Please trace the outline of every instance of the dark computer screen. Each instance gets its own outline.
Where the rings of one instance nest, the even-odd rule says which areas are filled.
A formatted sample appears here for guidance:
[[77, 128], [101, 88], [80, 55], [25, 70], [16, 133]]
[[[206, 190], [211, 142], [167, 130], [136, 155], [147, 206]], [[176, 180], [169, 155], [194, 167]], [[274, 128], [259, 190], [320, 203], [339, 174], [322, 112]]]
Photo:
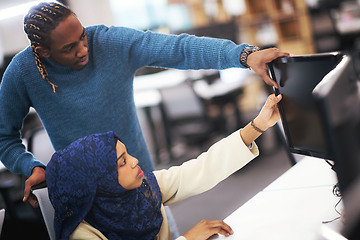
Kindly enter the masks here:
[[283, 100], [278, 104], [288, 145], [291, 152], [313, 156], [333, 161], [333, 166], [338, 178], [338, 185], [342, 194], [346, 218], [346, 226], [342, 234], [350, 239], [359, 239], [360, 233], [359, 201], [360, 173], [360, 83], [350, 56], [339, 53], [328, 53], [278, 59], [269, 64], [270, 73], [280, 86], [277, 92], [283, 94]]
[[313, 90], [328, 73], [335, 68], [342, 58], [342, 54], [336, 52], [330, 53], [307, 55], [295, 56], [277, 59], [273, 61], [268, 65], [271, 77], [278, 83], [279, 87], [276, 92], [283, 94], [283, 99], [279, 104], [279, 108], [284, 129], [288, 145], [291, 152], [311, 156], [333, 160], [329, 152], [326, 134], [319, 111], [314, 98], [312, 94]]

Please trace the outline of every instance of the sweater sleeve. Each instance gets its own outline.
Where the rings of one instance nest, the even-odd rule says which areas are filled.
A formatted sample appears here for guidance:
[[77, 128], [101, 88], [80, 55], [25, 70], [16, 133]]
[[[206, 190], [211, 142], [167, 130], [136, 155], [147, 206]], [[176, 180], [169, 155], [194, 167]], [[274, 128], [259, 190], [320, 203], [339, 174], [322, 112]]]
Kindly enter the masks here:
[[212, 188], [220, 182], [244, 166], [259, 154], [256, 143], [252, 149], [250, 149], [244, 144], [240, 136], [239, 131], [234, 132], [234, 133], [211, 146], [208, 151], [203, 153], [197, 158], [186, 162], [179, 166], [175, 166], [165, 170], [154, 171], [161, 190], [164, 205], [169, 205], [206, 191]]
[[34, 167], [39, 166], [45, 166], [41, 162], [37, 161], [31, 153], [26, 151], [25, 147], [22, 143], [20, 136], [20, 131], [22, 127], [23, 120], [29, 111], [30, 106], [30, 102], [25, 93], [25, 86], [22, 82], [26, 77], [21, 76], [21, 66], [19, 66], [16, 60], [13, 60], [8, 67], [1, 82], [0, 93], [0, 160], [10, 171], [19, 174], [25, 174], [28, 178], [31, 174]]
[[[240, 55], [246, 44], [237, 45], [233, 42], [229, 40], [219, 39], [207, 37], [199, 37], [192, 35], [185, 34], [175, 35], [170, 35], [160, 34], [148, 31], [141, 36], [141, 41], [142, 45], [148, 46], [147, 52], [152, 54], [147, 56], [148, 64], [152, 66], [161, 66], [170, 68], [185, 69], [222, 69], [234, 67], [243, 67], [240, 63]], [[141, 56], [146, 56], [145, 52], [141, 52]]]
[[94, 35], [94, 41], [98, 43], [97, 45], [104, 48], [104, 52], [109, 52], [105, 49], [111, 49], [109, 57], [117, 60], [117, 64], [121, 65], [127, 63], [131, 66], [138, 68], [145, 66], [149, 66], [182, 69], [223, 69], [235, 67], [245, 68], [240, 63], [240, 55], [242, 51], [247, 44], [242, 44], [238, 45], [229, 40], [206, 37], [198, 37], [193, 35], [185, 34], [176, 35], [156, 33], [151, 31], [141, 31], [133, 29], [121, 27], [103, 27], [98, 27]]

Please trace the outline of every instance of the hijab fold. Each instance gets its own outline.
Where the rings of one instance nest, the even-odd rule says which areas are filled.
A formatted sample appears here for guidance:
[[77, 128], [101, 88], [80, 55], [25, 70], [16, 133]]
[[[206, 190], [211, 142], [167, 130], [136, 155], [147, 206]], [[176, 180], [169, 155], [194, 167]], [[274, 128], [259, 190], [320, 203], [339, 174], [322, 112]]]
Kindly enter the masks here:
[[77, 140], [65, 148], [55, 152], [46, 169], [46, 178], [50, 200], [55, 210], [54, 228], [57, 239], [68, 239], [83, 219], [104, 234], [108, 239], [125, 239], [129, 240], [154, 239], [160, 229], [163, 218], [160, 209], [162, 200], [160, 190], [153, 172], [145, 172], [143, 183], [140, 187], [132, 190], [125, 190], [118, 182], [116, 143], [118, 138], [112, 131], [102, 134], [93, 134]]

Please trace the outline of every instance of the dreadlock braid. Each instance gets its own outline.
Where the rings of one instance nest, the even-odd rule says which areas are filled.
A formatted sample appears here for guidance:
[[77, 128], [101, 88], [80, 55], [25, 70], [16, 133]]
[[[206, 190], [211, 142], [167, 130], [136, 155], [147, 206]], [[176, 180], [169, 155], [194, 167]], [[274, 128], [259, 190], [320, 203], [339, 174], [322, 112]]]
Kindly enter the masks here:
[[31, 44], [32, 50], [35, 56], [36, 65], [43, 79], [44, 79], [51, 85], [55, 94], [55, 89], [57, 86], [49, 80], [48, 74], [46, 69], [39, 55], [36, 50], [36, 47], [40, 46], [44, 47], [49, 48], [49, 38], [51, 31], [55, 29], [61, 21], [65, 19], [74, 12], [63, 5], [54, 2], [50, 3], [42, 2], [35, 6], [30, 9], [28, 13], [24, 18], [24, 29]]

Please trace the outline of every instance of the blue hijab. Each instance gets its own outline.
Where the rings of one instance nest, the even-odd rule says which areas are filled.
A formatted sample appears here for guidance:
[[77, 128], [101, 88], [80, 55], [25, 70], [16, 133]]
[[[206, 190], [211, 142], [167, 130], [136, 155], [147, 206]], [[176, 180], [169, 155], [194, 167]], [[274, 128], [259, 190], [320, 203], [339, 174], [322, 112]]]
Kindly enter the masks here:
[[116, 143], [118, 138], [112, 131], [102, 134], [94, 134], [77, 140], [65, 148], [54, 153], [46, 169], [46, 178], [50, 200], [55, 210], [54, 226], [57, 239], [67, 239], [83, 219], [104, 234], [108, 239], [125, 239], [129, 240], [152, 239], [159, 233], [163, 218], [160, 211], [161, 203], [161, 193], [153, 172], [146, 172], [142, 185], [138, 188], [131, 190], [125, 190], [118, 182]]

